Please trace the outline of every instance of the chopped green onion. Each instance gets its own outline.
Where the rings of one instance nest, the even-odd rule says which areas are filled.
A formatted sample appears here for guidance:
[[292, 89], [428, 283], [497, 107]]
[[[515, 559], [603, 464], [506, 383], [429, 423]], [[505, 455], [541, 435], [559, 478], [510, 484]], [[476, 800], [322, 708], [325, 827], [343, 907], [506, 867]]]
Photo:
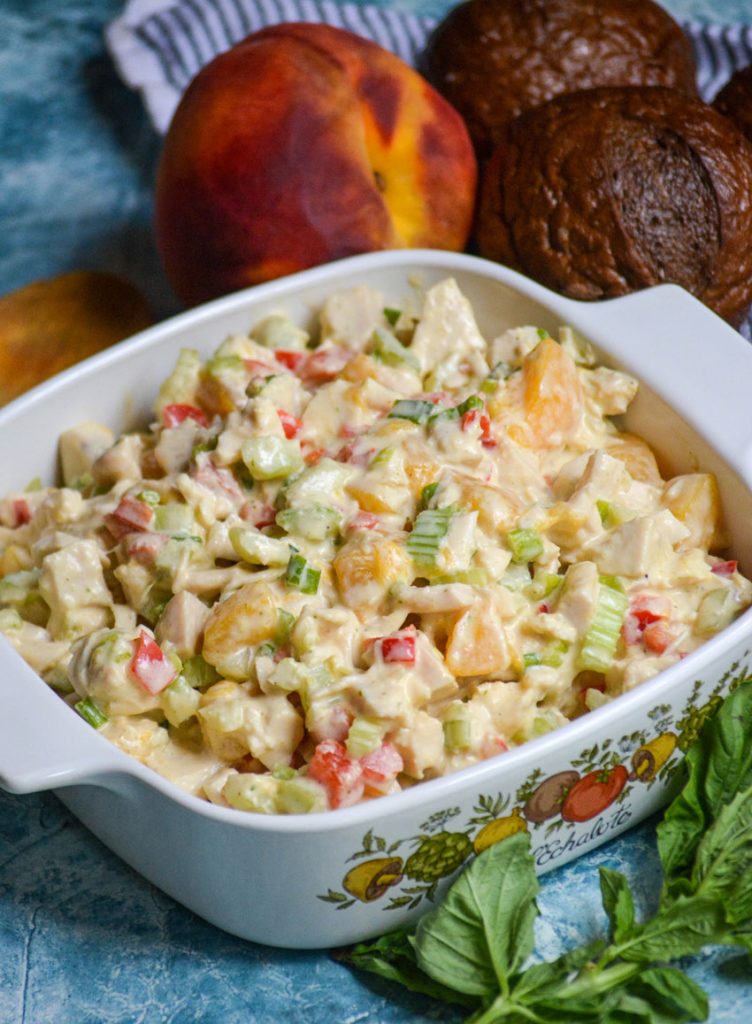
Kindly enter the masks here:
[[454, 511], [451, 507], [442, 509], [427, 509], [420, 512], [413, 524], [412, 531], [407, 539], [406, 546], [408, 552], [416, 565], [430, 567], [435, 566], [441, 540], [447, 535]]
[[139, 492], [136, 496], [137, 500], [151, 506], [157, 506], [160, 502], [160, 497], [159, 493], [153, 490], [148, 489]]
[[525, 669], [542, 664], [541, 656], [535, 652], [523, 653], [523, 665]]
[[484, 408], [484, 400], [478, 395], [472, 394], [456, 407], [460, 416], [464, 416], [469, 412], [473, 410], [479, 410]]
[[395, 449], [392, 447], [385, 447], [378, 452], [371, 461], [368, 468], [374, 468], [380, 465], [383, 465], [389, 462], [395, 453]]
[[382, 312], [384, 317], [391, 326], [395, 326], [403, 312], [398, 309], [385, 306]]
[[511, 530], [507, 535], [507, 542], [512, 554], [512, 560], [518, 564], [525, 564], [535, 560], [543, 552], [543, 539], [535, 529], [519, 529]]
[[218, 435], [209, 438], [205, 441], [198, 442], [192, 447], [191, 457], [194, 461], [200, 453], [215, 451], [218, 444]]
[[396, 402], [388, 414], [388, 418], [397, 418], [409, 420], [417, 424], [425, 423], [436, 411], [436, 407], [434, 403], [425, 400], [411, 399], [401, 399]]
[[537, 328], [537, 334], [539, 339], [542, 340], [549, 337], [549, 333], [546, 329], [542, 328]]
[[215, 668], [211, 665], [199, 654], [189, 658], [183, 663], [182, 672], [182, 676], [190, 686], [196, 689], [203, 689], [218, 681], [220, 677]]
[[272, 436], [264, 436], [249, 439], [242, 444], [241, 453], [242, 459], [254, 480], [266, 480], [289, 477], [303, 467], [303, 460], [298, 441]]
[[273, 657], [277, 651], [277, 645], [270, 641], [262, 642], [256, 650], [256, 657]]
[[276, 524], [291, 534], [300, 536], [312, 541], [322, 541], [337, 534], [342, 520], [341, 513], [333, 508], [319, 504], [313, 504], [308, 506], [286, 509], [276, 514]]
[[280, 780], [287, 780], [298, 777], [295, 769], [288, 765], [283, 764], [279, 764], [274, 766], [271, 773], [273, 778]]
[[95, 701], [87, 697], [77, 702], [74, 706], [75, 709], [84, 720], [95, 729], [100, 729], [107, 723], [108, 717]]
[[43, 486], [42, 479], [38, 476], [36, 476], [28, 483], [24, 489], [26, 493], [42, 490]]
[[384, 724], [374, 718], [356, 717], [351, 724], [347, 737], [346, 746], [348, 754], [354, 758], [359, 758], [381, 747], [385, 731]]
[[490, 378], [485, 378], [480, 385], [480, 390], [485, 394], [490, 395], [495, 394], [499, 387], [498, 381]]
[[373, 333], [374, 348], [373, 353], [374, 357], [386, 364], [392, 366], [407, 365], [417, 372], [420, 372], [420, 363], [410, 350], [399, 342], [389, 331], [377, 327]]
[[420, 510], [423, 510], [427, 508], [429, 503], [434, 496], [439, 486], [439, 482], [438, 480], [426, 485], [422, 488], [420, 500]]
[[505, 361], [500, 359], [493, 367], [487, 379], [498, 381], [502, 379], [506, 380], [515, 372], [515, 368]]
[[577, 669], [590, 671], [603, 672], [611, 666], [615, 653], [628, 603], [627, 595], [601, 579], [595, 611], [592, 619], [585, 633], [577, 659]]
[[285, 576], [286, 582], [291, 586], [306, 594], [315, 594], [318, 589], [321, 571], [311, 568], [306, 559], [298, 553], [293, 553], [289, 560]]

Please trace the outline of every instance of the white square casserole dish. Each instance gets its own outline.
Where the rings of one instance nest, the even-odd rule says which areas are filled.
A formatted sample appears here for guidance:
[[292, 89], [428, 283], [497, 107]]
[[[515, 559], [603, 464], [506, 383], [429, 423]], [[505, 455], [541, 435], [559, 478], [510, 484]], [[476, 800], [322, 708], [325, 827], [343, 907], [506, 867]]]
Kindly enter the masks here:
[[[19, 793], [50, 788], [104, 843], [157, 886], [212, 923], [240, 937], [283, 947], [316, 948], [346, 944], [405, 924], [427, 908], [473, 851], [522, 828], [529, 829], [539, 871], [561, 864], [635, 824], [667, 800], [672, 773], [700, 720], [752, 665], [752, 609], [677, 665], [623, 697], [559, 730], [494, 759], [378, 801], [323, 814], [286, 817], [253, 815], [219, 807], [190, 796], [115, 748], [68, 708], [0, 637], [0, 785]], [[119, 432], [146, 420], [159, 383], [169, 372], [181, 347], [193, 346], [207, 356], [227, 334], [246, 330], [270, 310], [284, 306], [301, 324], [331, 291], [363, 283], [379, 288], [397, 306], [413, 277], [428, 285], [452, 275], [474, 307], [482, 332], [531, 322], [551, 331], [568, 323], [593, 343], [605, 363], [631, 372], [643, 385], [626, 418], [625, 428], [646, 438], [674, 473], [708, 468], [717, 474], [734, 555], [747, 575], [752, 572], [752, 430], [748, 424], [747, 380], [752, 379], [752, 348], [734, 331], [681, 289], [668, 285], [598, 305], [569, 301], [502, 267], [470, 256], [408, 249], [357, 257], [232, 295], [163, 323], [71, 370], [0, 411], [0, 494], [21, 487], [33, 476], [55, 479], [57, 435], [84, 419], [99, 420]], [[565, 816], [540, 797], [584, 781], [591, 794], [586, 808]]]

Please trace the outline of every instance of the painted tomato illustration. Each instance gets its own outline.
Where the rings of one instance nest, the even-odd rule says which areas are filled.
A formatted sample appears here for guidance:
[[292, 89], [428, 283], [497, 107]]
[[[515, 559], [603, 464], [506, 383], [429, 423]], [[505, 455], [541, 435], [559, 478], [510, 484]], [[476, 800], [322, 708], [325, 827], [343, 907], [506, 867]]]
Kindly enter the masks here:
[[621, 764], [610, 769], [597, 769], [587, 774], [569, 790], [562, 806], [561, 816], [564, 820], [572, 822], [584, 822], [600, 814], [614, 802], [624, 788], [628, 780], [628, 769]]

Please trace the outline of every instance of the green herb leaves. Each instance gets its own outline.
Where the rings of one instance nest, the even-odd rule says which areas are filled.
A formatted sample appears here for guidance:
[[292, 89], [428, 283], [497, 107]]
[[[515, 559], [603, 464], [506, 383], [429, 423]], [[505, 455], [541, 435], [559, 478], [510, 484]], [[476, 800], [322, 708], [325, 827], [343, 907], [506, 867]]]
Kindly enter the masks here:
[[533, 927], [537, 911], [535, 900], [538, 884], [527, 834], [519, 833], [492, 848], [494, 856], [477, 858], [472, 869], [463, 873], [450, 890], [441, 906], [420, 921], [415, 940], [416, 958], [420, 967], [434, 979], [439, 979], [459, 992], [486, 997], [509, 993], [510, 977], [518, 972], [533, 950]]
[[421, 920], [414, 937], [403, 931], [357, 947], [341, 959], [438, 999], [475, 1006], [467, 1024], [556, 1024], [586, 1024], [681, 1024], [708, 1019], [708, 1000], [701, 988], [668, 962], [699, 952], [707, 943], [736, 944], [752, 950], [752, 680], [741, 684], [724, 703], [715, 719], [707, 722], [686, 760], [686, 782], [658, 829], [658, 847], [666, 878], [656, 915], [641, 923], [636, 920], [633, 896], [625, 876], [607, 868], [600, 869], [601, 898], [609, 921], [609, 935], [565, 954], [555, 961], [524, 966], [531, 956], [538, 887], [528, 832], [517, 833], [483, 851], [453, 884], [441, 905]]

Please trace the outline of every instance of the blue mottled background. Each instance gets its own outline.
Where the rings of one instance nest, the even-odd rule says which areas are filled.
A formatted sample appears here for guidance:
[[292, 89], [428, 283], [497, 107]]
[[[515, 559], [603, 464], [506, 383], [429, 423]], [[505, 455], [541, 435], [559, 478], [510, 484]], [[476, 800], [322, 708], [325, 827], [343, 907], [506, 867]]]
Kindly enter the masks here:
[[[105, 849], [50, 795], [15, 797], [0, 792], [0, 1024], [301, 1024], [401, 1024], [460, 1020], [461, 1015], [350, 972], [322, 953], [281, 952], [235, 939], [206, 924], [149, 885]], [[70, 269], [107, 269], [129, 278], [147, 294], [160, 318], [177, 308], [155, 256], [151, 233], [151, 188], [158, 143], [137, 100], [117, 80], [102, 43], [102, 27], [122, 9], [117, 0], [0, 0], [0, 294], [38, 278]], [[596, 870], [601, 863], [624, 871], [634, 881], [645, 911], [653, 907], [661, 878], [651, 822], [543, 879], [537, 951], [547, 957], [603, 929]], [[710, 949], [687, 965], [691, 974], [711, 995], [713, 1024], [741, 1024], [752, 1019], [752, 965], [739, 951]], [[666, 5], [678, 16], [730, 21], [752, 19], [750, 0], [674, 0]], [[401, 6], [439, 16], [452, 5], [442, 0], [407, 3]]]

